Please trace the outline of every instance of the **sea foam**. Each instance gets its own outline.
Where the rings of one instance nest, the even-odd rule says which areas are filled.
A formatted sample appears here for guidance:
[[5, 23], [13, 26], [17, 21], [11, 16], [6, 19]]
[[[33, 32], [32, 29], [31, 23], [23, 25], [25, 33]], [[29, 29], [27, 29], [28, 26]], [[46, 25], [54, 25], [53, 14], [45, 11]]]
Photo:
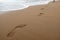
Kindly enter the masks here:
[[47, 4], [51, 1], [54, 1], [52, 0], [0, 0], [0, 12], [3, 11], [9, 11], [16, 10], [20, 10], [26, 8], [28, 8], [29, 6], [40, 5]]

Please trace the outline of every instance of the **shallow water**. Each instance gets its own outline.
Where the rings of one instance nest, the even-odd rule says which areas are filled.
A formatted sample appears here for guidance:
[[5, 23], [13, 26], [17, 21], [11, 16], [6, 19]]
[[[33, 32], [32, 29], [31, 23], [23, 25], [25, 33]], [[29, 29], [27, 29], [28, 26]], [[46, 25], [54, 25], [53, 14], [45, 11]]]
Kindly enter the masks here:
[[7, 11], [18, 10], [26, 8], [30, 6], [37, 5], [47, 4], [51, 1], [53, 0], [0, 0], [0, 11]]

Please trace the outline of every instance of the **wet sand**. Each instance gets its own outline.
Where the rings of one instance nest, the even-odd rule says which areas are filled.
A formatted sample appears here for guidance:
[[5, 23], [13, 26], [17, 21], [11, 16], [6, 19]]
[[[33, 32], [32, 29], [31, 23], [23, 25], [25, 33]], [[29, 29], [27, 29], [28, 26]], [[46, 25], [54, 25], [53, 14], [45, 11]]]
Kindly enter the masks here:
[[[48, 5], [44, 5], [32, 6], [28, 8], [21, 10], [14, 11], [5, 13], [6, 14], [1, 14], [0, 12], [0, 40], [60, 40], [60, 2], [51, 3], [53, 2], [49, 3]], [[13, 29], [16, 27], [17, 29]], [[25, 26], [24, 27], [24, 25], [25, 25]], [[18, 27], [19, 28], [17, 28], [17, 27]], [[21, 27], [22, 27], [22, 28], [21, 29]], [[13, 31], [12, 32], [12, 30], [13, 30]], [[7, 37], [7, 35], [8, 35], [8, 36]], [[11, 37], [11, 35], [12, 35], [12, 36]]]

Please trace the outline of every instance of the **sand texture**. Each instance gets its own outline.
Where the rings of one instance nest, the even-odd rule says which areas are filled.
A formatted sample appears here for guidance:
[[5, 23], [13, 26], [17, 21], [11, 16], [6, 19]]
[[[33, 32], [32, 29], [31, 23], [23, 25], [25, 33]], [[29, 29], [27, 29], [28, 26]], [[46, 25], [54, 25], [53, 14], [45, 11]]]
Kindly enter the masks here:
[[0, 13], [0, 40], [60, 40], [60, 2], [56, 2], [52, 3], [52, 2], [47, 5], [43, 5], [31, 6], [25, 9], [21, 10], [14, 11], [10, 12], [7, 12], [3, 14]]

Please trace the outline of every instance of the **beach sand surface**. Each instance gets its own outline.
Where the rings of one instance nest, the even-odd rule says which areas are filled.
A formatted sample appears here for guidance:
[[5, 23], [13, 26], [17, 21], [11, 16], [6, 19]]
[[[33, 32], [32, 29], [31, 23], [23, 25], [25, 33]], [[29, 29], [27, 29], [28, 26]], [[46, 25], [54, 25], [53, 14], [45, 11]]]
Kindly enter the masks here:
[[7, 12], [3, 14], [0, 13], [0, 40], [60, 40], [60, 2], [55, 2], [53, 3], [51, 2], [47, 5], [43, 5], [31, 6], [25, 9], [21, 10], [14, 11], [10, 12]]

